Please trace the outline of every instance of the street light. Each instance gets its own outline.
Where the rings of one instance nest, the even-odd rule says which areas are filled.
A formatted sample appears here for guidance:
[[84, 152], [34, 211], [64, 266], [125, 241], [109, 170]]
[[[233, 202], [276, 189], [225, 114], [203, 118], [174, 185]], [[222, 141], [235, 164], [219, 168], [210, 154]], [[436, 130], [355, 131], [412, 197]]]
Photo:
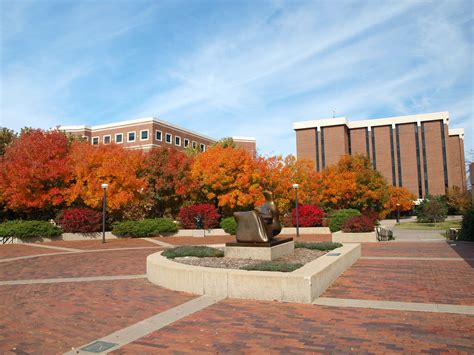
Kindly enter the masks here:
[[106, 191], [108, 187], [108, 184], [104, 183], [100, 185], [102, 186], [103, 192], [103, 218], [102, 223], [103, 221], [102, 236], [102, 243], [105, 243], [105, 234], [106, 208]]
[[293, 187], [295, 190], [295, 197], [296, 215], [296, 235], [298, 239], [299, 237], [299, 228], [298, 203], [298, 189], [299, 185], [295, 183], [294, 185], [293, 183]]
[[400, 222], [400, 203], [398, 203], [396, 204], [397, 208], [397, 224], [401, 223]]

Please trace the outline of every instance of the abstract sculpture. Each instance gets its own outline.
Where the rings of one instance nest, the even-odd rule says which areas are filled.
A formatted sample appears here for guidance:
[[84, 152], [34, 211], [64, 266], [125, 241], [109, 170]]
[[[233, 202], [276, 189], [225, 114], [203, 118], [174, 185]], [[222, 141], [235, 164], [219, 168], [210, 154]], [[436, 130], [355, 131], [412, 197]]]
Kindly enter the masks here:
[[237, 227], [236, 236], [237, 242], [244, 243], [267, 243], [271, 241], [273, 237], [277, 236], [281, 231], [282, 227], [279, 218], [279, 213], [273, 200], [273, 194], [269, 191], [264, 191], [263, 194], [265, 197], [266, 202], [260, 207], [256, 207], [253, 211], [239, 212], [235, 212], [234, 216], [237, 222]]

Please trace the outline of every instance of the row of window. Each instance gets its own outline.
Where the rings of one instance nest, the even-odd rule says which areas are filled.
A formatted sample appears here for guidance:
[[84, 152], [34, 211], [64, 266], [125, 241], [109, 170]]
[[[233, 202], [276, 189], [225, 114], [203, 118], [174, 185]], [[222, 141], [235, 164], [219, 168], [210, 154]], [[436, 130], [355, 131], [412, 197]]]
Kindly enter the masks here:
[[[196, 150], [199, 144], [195, 141], [190, 142], [190, 140], [186, 138], [182, 140], [180, 136], [174, 136], [174, 145], [179, 146], [183, 145], [185, 148], [191, 145]], [[144, 141], [149, 140], [149, 130], [141, 130], [139, 135], [140, 141]], [[126, 137], [128, 143], [135, 142], [136, 140], [136, 131], [132, 131], [127, 133]], [[124, 141], [124, 133], [116, 133], [115, 136], [115, 144], [122, 144]], [[169, 133], [165, 133], [164, 137], [164, 141], [169, 144], [173, 144], [173, 136]], [[155, 139], [158, 141], [163, 141], [163, 135], [162, 131], [156, 130], [155, 133]], [[111, 144], [111, 135], [104, 135], [103, 138], [103, 144]], [[100, 141], [100, 137], [92, 137], [92, 145], [98, 145]], [[206, 147], [204, 144], [200, 143], [198, 148], [202, 151], [205, 151]]]

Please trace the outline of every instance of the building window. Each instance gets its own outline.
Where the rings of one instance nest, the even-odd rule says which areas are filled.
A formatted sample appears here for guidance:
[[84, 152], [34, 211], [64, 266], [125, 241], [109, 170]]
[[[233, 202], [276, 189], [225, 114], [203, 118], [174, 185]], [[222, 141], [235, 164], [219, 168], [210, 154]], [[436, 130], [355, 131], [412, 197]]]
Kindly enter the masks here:
[[373, 168], [376, 169], [376, 154], [375, 137], [375, 130], [376, 129], [372, 128], [372, 150], [373, 164]]
[[87, 136], [83, 136], [81, 137], [84, 141], [88, 142], [89, 141], [89, 137]]
[[396, 125], [396, 136], [397, 154], [398, 173], [399, 181], [399, 185], [401, 188], [402, 184], [402, 172], [401, 161], [400, 146], [399, 129], [399, 125]]
[[181, 146], [181, 138], [179, 136], [175, 136], [175, 145], [177, 146]]
[[136, 138], [135, 136], [135, 132], [128, 132], [128, 142], [134, 142]]
[[189, 145], [189, 139], [186, 139], [185, 137], [184, 142], [184, 147], [188, 147]]
[[390, 137], [391, 155], [392, 173], [392, 185], [395, 186], [396, 186], [396, 177], [395, 158], [394, 140], [393, 137], [393, 129], [394, 128], [390, 127]]
[[351, 138], [350, 132], [348, 129], [347, 131], [347, 137], [348, 147], [349, 155], [352, 155]]
[[324, 170], [325, 166], [325, 154], [324, 137], [324, 128], [321, 128], [321, 145], [322, 163], [322, 167]]
[[316, 147], [316, 163], [317, 171], [320, 171], [320, 167], [319, 152], [319, 133], [317, 127], [315, 130], [315, 137], [316, 143], [315, 141]]
[[92, 140], [92, 144], [94, 145], [98, 145], [99, 143], [99, 137], [93, 137]]
[[200, 151], [203, 152], [205, 151], [205, 145], [201, 143], [200, 146]]
[[111, 136], [109, 135], [107, 135], [103, 137], [103, 143], [106, 144], [110, 144], [111, 140]]
[[197, 148], [197, 143], [194, 141], [192, 141], [192, 148], [195, 149]]
[[168, 133], [166, 133], [165, 138], [165, 142], [171, 144], [172, 142], [172, 135]]
[[429, 190], [428, 175], [427, 164], [426, 153], [425, 134], [424, 124], [422, 123], [421, 129], [422, 143], [423, 166], [424, 177], [425, 191], [425, 196], [429, 195]]
[[119, 144], [123, 143], [123, 134], [121, 133], [117, 134], [115, 136], [115, 143]]
[[158, 130], [156, 130], [155, 135], [155, 139], [158, 141], [162, 141], [162, 132]]
[[442, 148], [443, 166], [444, 178], [445, 192], [447, 192], [448, 186], [448, 179], [447, 160], [446, 146], [445, 137], [445, 132], [444, 125], [443, 121], [440, 121], [441, 134]]
[[141, 130], [140, 133], [140, 139], [141, 141], [148, 140], [149, 138], [149, 130]]
[[365, 128], [365, 132], [366, 146], [366, 153], [368, 158], [370, 159], [370, 152], [369, 137], [368, 128]]
[[423, 194], [422, 189], [421, 166], [420, 150], [419, 137], [419, 131], [418, 126], [419, 125], [415, 124], [415, 135], [416, 153], [417, 165], [418, 185], [418, 197], [422, 199]]

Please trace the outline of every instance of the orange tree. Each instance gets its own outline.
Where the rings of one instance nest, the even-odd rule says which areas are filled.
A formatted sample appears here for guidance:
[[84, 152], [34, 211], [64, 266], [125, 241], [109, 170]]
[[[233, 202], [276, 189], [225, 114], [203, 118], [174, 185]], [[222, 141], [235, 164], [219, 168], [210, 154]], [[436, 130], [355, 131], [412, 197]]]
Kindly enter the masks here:
[[328, 167], [323, 170], [321, 174], [319, 191], [321, 201], [326, 207], [331, 209], [354, 208], [363, 211], [372, 210], [378, 212], [382, 212], [389, 197], [387, 184], [385, 178], [377, 171], [372, 166], [370, 162], [365, 156], [358, 155], [352, 156], [343, 156], [337, 164]]
[[319, 204], [318, 187], [318, 175], [315, 171], [313, 163], [307, 160], [298, 160], [292, 154], [286, 157], [278, 156], [274, 156], [266, 158], [258, 157], [259, 168], [261, 172], [262, 180], [262, 186], [266, 189], [273, 192], [275, 202], [281, 214], [288, 212], [294, 206], [295, 200], [295, 192], [293, 188], [294, 183], [299, 183], [298, 194], [299, 202], [303, 204]]
[[145, 178], [143, 176], [143, 155], [140, 151], [128, 150], [114, 144], [108, 145], [93, 146], [85, 142], [76, 141], [72, 143], [70, 158], [70, 162], [74, 181], [70, 188], [69, 202], [71, 203], [77, 200], [82, 200], [84, 204], [92, 208], [98, 208], [101, 206], [103, 197], [102, 183], [106, 183], [109, 185], [107, 191], [107, 209], [111, 212], [119, 212], [127, 206], [137, 204], [142, 197], [146, 184]]
[[46, 131], [39, 129], [29, 129], [23, 131], [19, 138], [14, 140], [6, 149], [4, 156], [0, 159], [0, 196], [7, 208], [13, 211], [28, 213], [30, 217], [36, 216], [51, 218], [55, 208], [65, 205], [68, 194], [68, 186], [71, 180], [71, 170], [68, 161], [69, 146], [67, 137], [62, 133], [56, 130]]
[[211, 201], [223, 211], [225, 215], [229, 215], [232, 210], [246, 208], [253, 205], [257, 202], [263, 202], [261, 178], [257, 162], [248, 152], [242, 149], [217, 145], [210, 148], [205, 152], [196, 156], [192, 165], [191, 172], [191, 176], [197, 184], [198, 190], [204, 199]]
[[405, 188], [404, 187], [390, 186], [388, 187], [389, 199], [385, 206], [387, 212], [397, 212], [397, 204], [399, 204], [400, 212], [404, 212], [409, 211], [414, 207], [414, 201], [416, 200], [416, 196]]
[[184, 153], [173, 148], [158, 148], [150, 151], [147, 155], [145, 161], [145, 172], [148, 186], [147, 191], [153, 202], [153, 215], [161, 216], [169, 213], [175, 216], [183, 203], [193, 191], [196, 185], [190, 174], [192, 158]]

